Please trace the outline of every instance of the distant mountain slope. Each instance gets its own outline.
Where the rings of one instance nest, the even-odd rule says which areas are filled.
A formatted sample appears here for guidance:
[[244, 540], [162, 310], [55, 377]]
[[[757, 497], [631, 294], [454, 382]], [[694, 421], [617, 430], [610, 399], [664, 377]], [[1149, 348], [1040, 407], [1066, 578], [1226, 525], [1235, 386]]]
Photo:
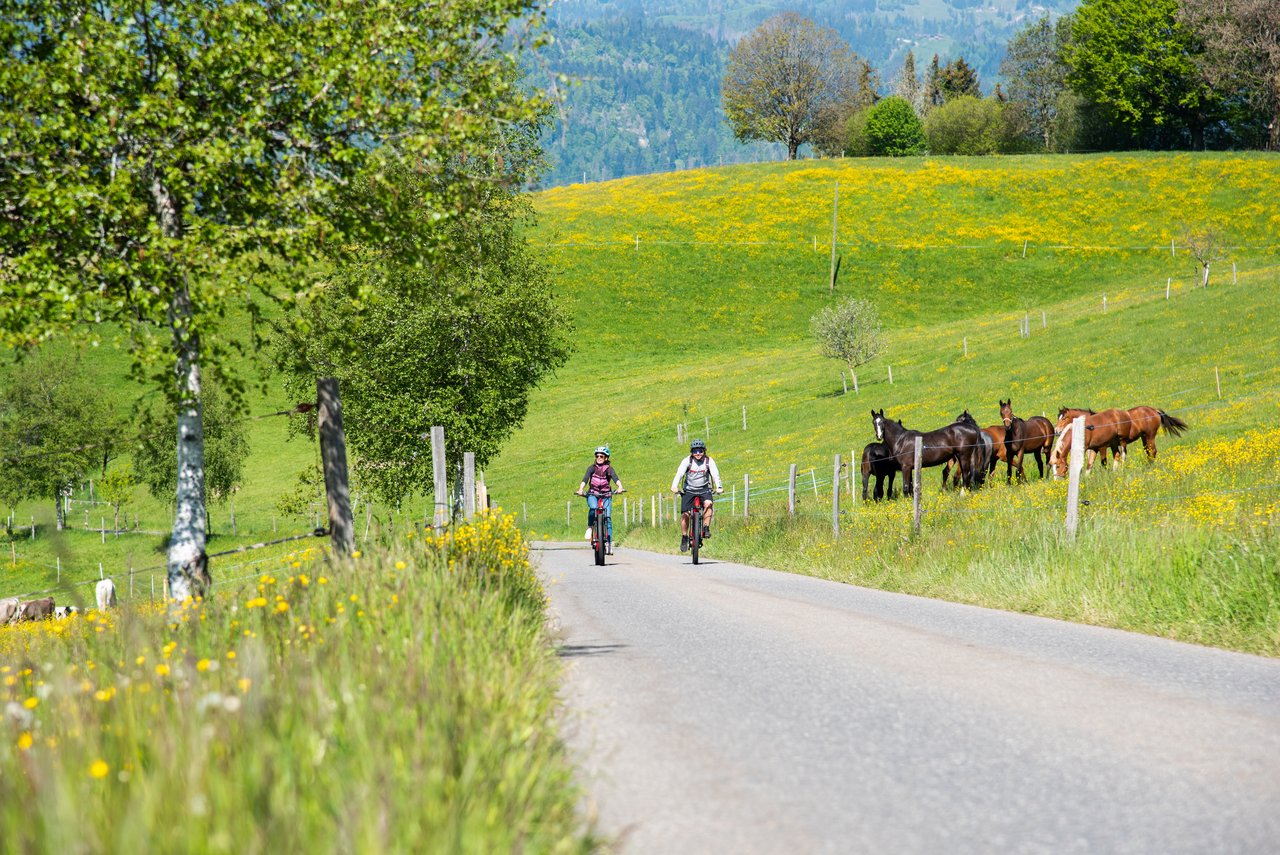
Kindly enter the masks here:
[[564, 92], [556, 127], [547, 140], [552, 169], [544, 182], [549, 186], [723, 163], [777, 159], [785, 153], [783, 147], [738, 143], [725, 123], [720, 106], [720, 84], [731, 45], [767, 18], [782, 11], [794, 10], [838, 31], [860, 55], [872, 61], [887, 87], [900, 69], [907, 49], [914, 49], [921, 72], [935, 53], [944, 60], [962, 55], [978, 69], [985, 91], [994, 85], [1009, 37], [1028, 21], [1047, 13], [1057, 16], [1074, 8], [1078, 0], [926, 0], [917, 3], [894, 0], [814, 0], [798, 4], [697, 0], [685, 4], [669, 0], [567, 0], [553, 7], [552, 24], [557, 40], [529, 69], [538, 85], [551, 86], [556, 74], [566, 74], [574, 83]]

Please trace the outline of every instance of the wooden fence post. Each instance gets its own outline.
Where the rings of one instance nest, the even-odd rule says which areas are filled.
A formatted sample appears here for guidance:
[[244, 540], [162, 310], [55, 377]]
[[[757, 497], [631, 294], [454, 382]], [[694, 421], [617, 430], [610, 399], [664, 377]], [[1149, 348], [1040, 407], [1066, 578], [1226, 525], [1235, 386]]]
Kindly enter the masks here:
[[891, 365], [887, 366], [888, 376], [888, 380], [891, 386], [893, 383], [893, 376], [892, 369]]
[[832, 496], [832, 515], [833, 537], [839, 539], [839, 513], [841, 481], [840, 477], [841, 467], [841, 462], [840, 453], [834, 454], [833, 473]]
[[433, 473], [433, 527], [437, 535], [442, 534], [444, 528], [449, 521], [449, 511], [447, 489], [446, 446], [444, 426], [431, 426], [431, 438]]
[[328, 520], [332, 546], [336, 554], [343, 556], [350, 554], [354, 547], [354, 527], [353, 523], [338, 379], [333, 377], [317, 378], [318, 428], [322, 464], [328, 508]]
[[1084, 448], [1085, 416], [1079, 416], [1074, 419], [1071, 427], [1072, 433], [1072, 444], [1069, 460], [1069, 479], [1066, 521], [1065, 525], [1068, 536], [1074, 540], [1078, 526], [1078, 515], [1080, 476], [1083, 466], [1085, 450]]
[[463, 481], [463, 498], [465, 518], [469, 521], [475, 517], [476, 509], [475, 452], [464, 452]]
[[835, 187], [833, 205], [832, 236], [831, 249], [830, 272], [830, 293], [834, 293], [837, 271], [837, 237], [838, 215], [838, 194], [839, 186], [837, 181]]
[[744, 473], [744, 511], [743, 515], [745, 519], [749, 514], [749, 475]]
[[747, 429], [747, 414], [745, 404], [742, 407], [742, 416], [743, 430], [746, 431]]
[[788, 484], [788, 512], [790, 516], [794, 516], [795, 512], [795, 493], [796, 471], [797, 467], [795, 463], [789, 465]]
[[1217, 397], [1220, 401], [1222, 397], [1219, 369], [1215, 366], [1215, 384], [1217, 391]]
[[914, 450], [914, 462], [912, 474], [913, 506], [913, 530], [916, 535], [920, 534], [921, 524], [921, 471], [923, 440], [922, 436], [916, 436]]

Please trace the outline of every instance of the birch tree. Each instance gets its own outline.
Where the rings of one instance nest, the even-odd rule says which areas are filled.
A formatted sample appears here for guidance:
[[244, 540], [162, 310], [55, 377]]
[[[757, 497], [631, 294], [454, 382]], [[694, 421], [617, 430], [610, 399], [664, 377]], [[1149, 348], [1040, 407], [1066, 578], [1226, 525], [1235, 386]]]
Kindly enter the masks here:
[[[539, 0], [444, 0], [423, 4], [329, 0], [140, 0], [0, 0], [0, 289], [0, 333], [10, 346], [73, 333], [96, 340], [120, 328], [128, 334], [136, 373], [165, 386], [177, 423], [176, 511], [168, 555], [170, 589], [175, 602], [203, 594], [208, 586], [200, 372], [213, 370], [238, 389], [232, 363], [257, 343], [238, 340], [221, 320], [230, 311], [259, 318], [265, 301], [289, 304], [323, 277], [327, 260], [353, 246], [375, 246], [420, 261], [435, 253], [434, 227], [451, 217], [473, 184], [466, 165], [500, 156], [503, 124], [521, 120], [537, 107], [538, 96], [524, 92], [511, 72], [517, 50], [541, 40]], [[429, 175], [453, 174], [407, 212], [384, 167], [393, 161]]]

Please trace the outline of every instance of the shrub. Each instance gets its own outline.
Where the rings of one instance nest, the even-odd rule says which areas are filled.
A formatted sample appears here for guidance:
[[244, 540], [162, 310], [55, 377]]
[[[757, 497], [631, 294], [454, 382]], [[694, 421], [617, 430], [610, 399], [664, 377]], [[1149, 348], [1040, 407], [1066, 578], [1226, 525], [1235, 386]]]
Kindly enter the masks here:
[[847, 120], [845, 124], [845, 132], [844, 151], [847, 156], [860, 157], [870, 156], [871, 152], [867, 136], [867, 122], [870, 108], [855, 111]]
[[993, 99], [980, 99], [970, 96], [963, 96], [947, 102], [931, 111], [923, 124], [930, 151], [938, 154], [989, 155], [1012, 150], [1011, 132], [1004, 118], [1004, 105]]
[[926, 142], [922, 125], [911, 105], [902, 97], [892, 96], [882, 100], [869, 110], [866, 122], [866, 136], [870, 153], [874, 155], [899, 156], [924, 154]]

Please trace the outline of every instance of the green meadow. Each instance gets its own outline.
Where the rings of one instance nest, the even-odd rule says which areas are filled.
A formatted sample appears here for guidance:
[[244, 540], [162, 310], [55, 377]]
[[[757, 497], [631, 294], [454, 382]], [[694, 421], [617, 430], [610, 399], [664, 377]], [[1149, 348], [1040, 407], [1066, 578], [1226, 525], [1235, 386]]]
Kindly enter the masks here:
[[[1280, 652], [1280, 584], [1274, 528], [1280, 508], [1279, 389], [1280, 215], [1270, 201], [1280, 189], [1280, 159], [1270, 155], [1137, 155], [1107, 156], [819, 161], [706, 170], [556, 189], [539, 195], [540, 231], [576, 311], [580, 352], [556, 381], [540, 391], [525, 427], [487, 474], [494, 497], [540, 536], [581, 538], [586, 518], [579, 499], [566, 506], [594, 445], [607, 442], [629, 493], [616, 499], [623, 543], [675, 551], [675, 528], [651, 526], [651, 513], [685, 451], [676, 424], [706, 439], [726, 481], [710, 555], [880, 587], [1115, 626], [1274, 655]], [[1160, 407], [1191, 424], [1183, 437], [1158, 436], [1159, 459], [1150, 464], [1137, 446], [1121, 469], [1098, 470], [1086, 479], [1078, 537], [1065, 536], [1066, 481], [1041, 480], [1028, 457], [1029, 485], [1005, 486], [1003, 466], [989, 488], [970, 494], [940, 493], [939, 470], [926, 470], [922, 532], [913, 534], [909, 503], [852, 503], [845, 470], [840, 537], [831, 534], [833, 456], [854, 457], [874, 438], [869, 415], [873, 407], [919, 430], [940, 427], [967, 407], [983, 425], [997, 423], [1000, 398], [1012, 398], [1018, 415], [1055, 414], [1059, 407]], [[831, 300], [851, 296], [872, 299], [880, 309], [886, 344], [883, 355], [857, 369], [857, 391], [840, 363], [820, 356], [808, 330], [809, 317]], [[1224, 248], [1204, 288], [1186, 239], [1208, 233]], [[796, 519], [786, 515], [786, 477], [791, 463], [800, 471]], [[830, 289], [832, 207], [837, 193], [836, 253], [841, 262], [834, 297]], [[752, 517], [741, 519], [744, 477], [750, 478]]]
[[[1274, 517], [1280, 471], [1273, 428], [1277, 421], [1277, 285], [1280, 275], [1280, 159], [1270, 154], [1137, 154], [1122, 155], [825, 160], [705, 169], [546, 190], [534, 196], [540, 220], [529, 240], [544, 248], [575, 319], [578, 351], [568, 366], [535, 394], [526, 424], [485, 474], [494, 501], [516, 515], [533, 538], [580, 538], [586, 521], [581, 501], [571, 496], [595, 444], [609, 443], [628, 491], [615, 514], [625, 543], [675, 550], [672, 529], [651, 529], [650, 516], [684, 452], [677, 425], [706, 438], [725, 478], [729, 506], [709, 553], [878, 586], [1139, 629], [1277, 653]], [[846, 479], [840, 539], [831, 540], [830, 495], [834, 454], [846, 463], [874, 438], [868, 412], [881, 408], [911, 428], [937, 428], [967, 407], [983, 425], [997, 422], [997, 399], [1011, 397], [1018, 415], [1055, 414], [1059, 406], [1159, 406], [1192, 425], [1184, 437], [1159, 436], [1160, 458], [1151, 465], [1138, 452], [1121, 471], [1097, 471], [1086, 481], [1079, 539], [1064, 543], [1065, 483], [1039, 479], [1029, 459], [1030, 484], [961, 495], [937, 491], [938, 470], [926, 471], [922, 535], [911, 535], [909, 506], [901, 501], [872, 507], [850, 502]], [[1247, 640], [1234, 640], [1235, 611], [1178, 631], [1142, 614], [1112, 615], [1099, 606], [1113, 595], [1086, 578], [1068, 586], [1060, 568], [1084, 563], [1119, 586], [1133, 585], [1136, 559], [1116, 563], [1089, 545], [1099, 540], [1136, 541], [1116, 554], [1150, 555], [1174, 542], [1204, 543], [1207, 556], [1226, 555], [1219, 539], [1258, 537], [1255, 605], [1266, 604]], [[37, 539], [18, 527], [0, 555], [4, 594], [46, 590], [58, 581], [91, 583], [100, 574], [162, 565], [168, 508], [139, 489], [126, 511], [142, 531], [103, 538], [97, 530], [108, 509], [75, 503], [68, 533], [51, 533], [51, 508], [29, 504], [13, 509], [17, 526], [36, 518]], [[317, 450], [268, 414], [288, 406], [267, 377], [265, 392], [253, 395], [245, 483], [231, 503], [211, 504], [214, 553], [311, 529], [308, 515], [286, 517], [273, 508]], [[853, 296], [874, 300], [882, 315], [883, 355], [857, 369], [857, 391], [844, 366], [817, 353], [808, 318], [832, 300]], [[357, 506], [357, 534], [404, 530], [426, 515], [429, 496], [394, 509]], [[105, 342], [90, 361], [124, 409], [139, 395], [123, 378], [124, 360]], [[217, 559], [224, 579], [253, 576], [257, 562], [309, 545], [307, 540]], [[1204, 289], [1185, 238], [1208, 233], [1224, 248]], [[784, 513], [788, 465], [801, 472], [798, 520], [758, 533], [755, 525]], [[1006, 549], [997, 580], [987, 583], [976, 559]], [[830, 289], [833, 206], [838, 194], [835, 291]], [[135, 574], [135, 595], [148, 597], [158, 569]], [[741, 524], [743, 477], [751, 480], [753, 518]], [[1051, 603], [1023, 572], [1064, 590]]]

